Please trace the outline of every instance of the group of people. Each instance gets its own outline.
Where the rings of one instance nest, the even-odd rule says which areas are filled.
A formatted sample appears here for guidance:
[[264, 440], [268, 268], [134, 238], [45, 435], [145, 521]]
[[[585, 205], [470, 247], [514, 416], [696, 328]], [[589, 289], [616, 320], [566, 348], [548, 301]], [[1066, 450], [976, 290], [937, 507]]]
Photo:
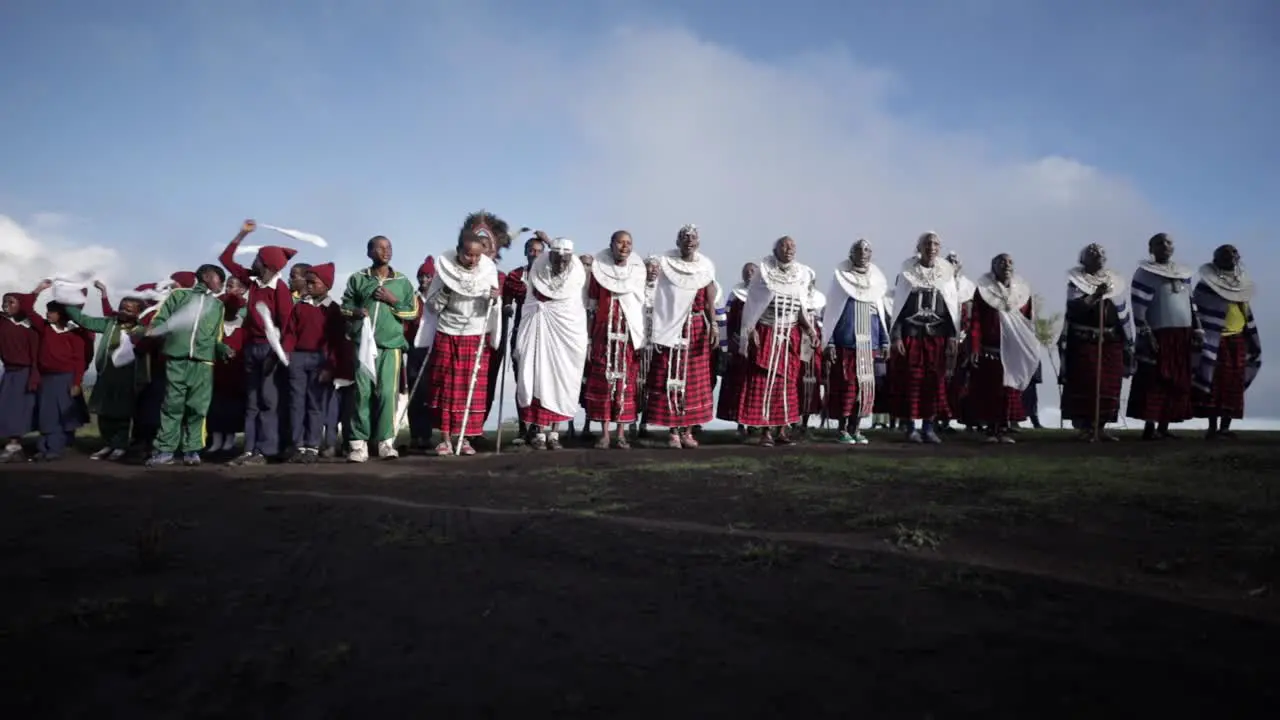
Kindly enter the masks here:
[[[967, 278], [955, 253], [944, 256], [936, 233], [923, 233], [891, 285], [862, 238], [825, 278], [799, 260], [796, 240], [780, 237], [769, 254], [742, 267], [741, 283], [724, 294], [693, 224], [678, 229], [673, 249], [640, 260], [630, 233], [618, 230], [597, 253], [580, 254], [571, 239], [536, 232], [523, 243], [525, 265], [505, 274], [497, 268], [501, 256], [522, 234], [490, 212], [469, 214], [452, 249], [426, 258], [411, 277], [392, 268], [392, 241], [380, 235], [367, 241], [368, 266], [352, 275], [336, 300], [334, 264], [289, 263], [296, 251], [271, 244], [258, 249], [249, 268], [236, 261], [242, 241], [258, 227], [248, 220], [215, 263], [134, 289], [113, 306], [100, 282], [102, 316], [85, 313], [88, 286], [46, 279], [28, 293], [5, 293], [0, 331], [0, 431], [4, 460], [58, 460], [92, 412], [106, 445], [92, 457], [117, 461], [138, 448], [149, 465], [197, 464], [214, 456], [240, 466], [344, 456], [351, 462], [397, 457], [396, 436], [407, 423], [412, 447], [443, 455], [471, 455], [509, 375], [514, 379], [520, 441], [536, 449], [555, 449], [580, 412], [601, 428], [597, 448], [627, 449], [636, 427], [664, 427], [671, 448], [696, 448], [699, 428], [716, 418], [736, 424], [740, 436], [766, 447], [793, 442], [814, 415], [835, 421], [843, 444], [863, 445], [870, 422], [892, 417], [910, 443], [939, 443], [942, 427], [953, 421], [984, 430], [989, 443], [1012, 443], [1015, 427], [1029, 415], [1023, 396], [1039, 382], [1041, 344], [1035, 328], [1034, 292], [1004, 253], [975, 281]], [[1068, 276], [1065, 320], [1058, 345], [1063, 416], [1088, 440], [1113, 440], [1105, 427], [1119, 419], [1122, 379], [1133, 375], [1127, 415], [1145, 422], [1144, 439], [1170, 438], [1169, 424], [1209, 417], [1209, 437], [1231, 438], [1231, 421], [1243, 415], [1245, 391], [1260, 366], [1261, 348], [1250, 305], [1253, 289], [1234, 246], [1224, 245], [1198, 271], [1173, 263], [1173, 240], [1159, 233], [1130, 282], [1107, 266], [1103, 247], [1089, 244]], [[98, 377], [86, 402], [82, 383], [90, 365]], [[38, 430], [35, 454], [29, 457], [21, 438]], [[36, 296], [52, 288], [55, 296], [39, 313]]]

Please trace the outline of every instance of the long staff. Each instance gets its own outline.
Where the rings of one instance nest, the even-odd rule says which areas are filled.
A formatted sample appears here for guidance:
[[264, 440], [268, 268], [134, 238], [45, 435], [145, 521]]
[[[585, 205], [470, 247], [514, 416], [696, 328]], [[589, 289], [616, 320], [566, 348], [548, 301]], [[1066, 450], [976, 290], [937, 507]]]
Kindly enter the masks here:
[[[486, 343], [489, 333], [485, 331], [478, 348], [470, 379], [462, 421], [455, 449], [455, 455], [459, 455], [466, 438], [467, 425], [471, 411], [471, 407], [478, 378], [483, 353], [487, 352]], [[489, 304], [487, 314], [492, 314], [499, 298], [492, 298]]]

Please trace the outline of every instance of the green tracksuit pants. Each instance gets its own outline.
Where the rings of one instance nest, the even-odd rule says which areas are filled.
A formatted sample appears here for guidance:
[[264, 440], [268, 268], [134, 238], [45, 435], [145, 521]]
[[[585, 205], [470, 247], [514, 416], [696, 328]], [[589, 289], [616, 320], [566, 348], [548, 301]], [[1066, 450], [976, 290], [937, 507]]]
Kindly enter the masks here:
[[206, 443], [206, 419], [213, 392], [213, 363], [183, 358], [168, 357], [165, 366], [165, 395], [161, 412], [160, 426], [154, 442], [154, 450], [161, 453], [202, 451]]
[[402, 362], [402, 350], [378, 348], [375, 364], [376, 377], [372, 378], [362, 369], [357, 369], [356, 375], [354, 407], [351, 419], [351, 440], [370, 441], [377, 443], [394, 437], [396, 408], [399, 391]]

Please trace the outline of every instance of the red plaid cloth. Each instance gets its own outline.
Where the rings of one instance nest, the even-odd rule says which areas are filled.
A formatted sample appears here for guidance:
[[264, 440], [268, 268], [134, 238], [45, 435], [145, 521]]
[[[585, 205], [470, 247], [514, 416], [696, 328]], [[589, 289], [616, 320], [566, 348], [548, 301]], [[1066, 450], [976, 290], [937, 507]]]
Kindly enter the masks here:
[[965, 401], [968, 419], [977, 424], [996, 424], [1001, 425], [1017, 423], [1027, 418], [1022, 401], [1022, 391], [1004, 386], [1004, 368], [999, 356], [982, 356], [976, 367], [972, 367], [969, 374], [968, 394]]
[[[694, 314], [691, 326], [690, 348], [687, 357], [688, 366], [686, 376], [685, 415], [676, 415], [669, 406], [666, 392], [669, 348], [658, 346], [653, 348], [652, 360], [646, 384], [646, 424], [671, 428], [682, 428], [709, 423], [713, 418], [713, 395], [710, 380], [712, 375], [707, 369], [714, 358], [708, 338], [705, 311], [708, 304], [705, 288], [697, 293], [692, 310]], [[716, 332], [713, 326], [709, 331]]]
[[727, 306], [726, 325], [728, 340], [728, 360], [725, 374], [721, 380], [715, 415], [717, 419], [737, 423], [739, 406], [742, 392], [742, 384], [746, 369], [746, 360], [738, 353], [738, 339], [741, 326], [744, 303], [732, 296]]
[[[614, 397], [615, 386], [605, 378], [608, 367], [608, 333], [609, 311], [613, 296], [591, 277], [588, 287], [589, 306], [595, 310], [590, 332], [590, 345], [581, 400], [588, 421], [630, 423], [637, 420], [640, 397], [639, 378], [639, 356], [628, 336], [621, 358], [614, 359], [620, 364], [625, 359], [626, 375], [622, 398]], [[614, 304], [615, 328], [626, 329], [626, 317], [621, 304]]]
[[1193, 398], [1195, 417], [1228, 417], [1234, 419], [1242, 419], [1244, 410], [1245, 378], [1247, 347], [1247, 337], [1243, 334], [1220, 337], [1212, 387], [1209, 393], [1196, 390]]
[[[427, 368], [427, 393], [426, 400], [433, 424], [441, 432], [451, 434], [462, 432], [470, 436], [482, 435], [485, 415], [485, 405], [488, 387], [488, 364], [491, 354], [485, 335], [473, 335], [459, 336], [437, 333]], [[477, 357], [479, 352], [480, 364], [465, 430], [462, 427], [463, 416], [467, 408], [467, 394]]]
[[828, 366], [825, 404], [827, 416], [833, 418], [865, 417], [871, 414], [879, 401], [874, 382], [869, 384], [865, 397], [861, 394], [857, 377], [857, 351], [853, 348], [837, 348], [835, 362]]
[[[1079, 337], [1068, 337], [1064, 372], [1066, 376], [1062, 397], [1063, 417], [1088, 425], [1094, 421], [1098, 364], [1098, 346], [1095, 340]], [[1125, 373], [1124, 342], [1122, 337], [1117, 336], [1108, 338], [1103, 344], [1100, 417], [1103, 423], [1112, 423], [1118, 420], [1121, 390]]]
[[[800, 420], [799, 396], [795, 379], [801, 370], [800, 351], [800, 327], [790, 328], [790, 345], [787, 353], [778, 367], [771, 393], [769, 393], [768, 372], [769, 356], [776, 328], [758, 323], [759, 342], [749, 349], [739, 405], [739, 422], [750, 427], [774, 427], [792, 424]], [[767, 415], [764, 407], [767, 393], [769, 402]]]
[[555, 424], [570, 421], [572, 417], [555, 413], [543, 407], [539, 399], [534, 397], [528, 407], [519, 407], [518, 412], [520, 421], [529, 425], [547, 428]]
[[905, 356], [894, 355], [890, 363], [890, 412], [895, 418], [910, 419], [934, 419], [950, 415], [947, 394], [947, 337], [908, 337], [903, 340], [906, 352]]
[[1192, 418], [1192, 372], [1191, 363], [1194, 332], [1192, 328], [1164, 328], [1153, 331], [1158, 350], [1154, 363], [1140, 362], [1131, 382], [1127, 410], [1128, 417], [1149, 422], [1164, 423], [1178, 423]]

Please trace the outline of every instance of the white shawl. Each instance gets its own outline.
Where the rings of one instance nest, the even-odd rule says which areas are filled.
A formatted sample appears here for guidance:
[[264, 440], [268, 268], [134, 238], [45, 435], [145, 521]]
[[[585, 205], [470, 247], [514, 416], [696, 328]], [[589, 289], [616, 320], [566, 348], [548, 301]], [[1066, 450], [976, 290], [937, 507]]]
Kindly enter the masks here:
[[1186, 281], [1192, 277], [1193, 273], [1188, 267], [1172, 262], [1162, 264], [1158, 263], [1151, 259], [1147, 259], [1139, 262], [1139, 269], [1144, 270], [1154, 275], [1169, 279]]
[[748, 354], [749, 344], [747, 340], [775, 296], [791, 297], [797, 299], [802, 309], [810, 294], [809, 289], [815, 278], [814, 271], [806, 265], [794, 261], [785, 269], [779, 268], [776, 258], [772, 254], [757, 262], [758, 272], [753, 276], [744, 304], [739, 342], [739, 352], [744, 356]]
[[1082, 266], [1077, 266], [1068, 271], [1068, 281], [1086, 296], [1092, 295], [1103, 282], [1109, 284], [1110, 288], [1103, 299], [1114, 300], [1128, 291], [1128, 280], [1114, 270], [1106, 268], [1096, 274], [1087, 273]]
[[1237, 303], [1248, 303], [1252, 300], [1255, 289], [1254, 283], [1242, 268], [1236, 271], [1234, 279], [1222, 273], [1211, 262], [1201, 266], [1199, 272], [1199, 280], [1209, 286], [1217, 294], [1228, 302]]
[[977, 292], [987, 304], [996, 311], [1000, 319], [1000, 358], [1003, 368], [1003, 383], [1005, 387], [1023, 391], [1029, 386], [1040, 364], [1041, 345], [1035, 331], [1034, 321], [1023, 315], [1020, 309], [1032, 299], [1031, 289], [1024, 279], [1016, 275], [1012, 278], [1008, 287], [1001, 284], [991, 272], [981, 276], [977, 284]]
[[887, 336], [888, 331], [887, 280], [880, 269], [873, 264], [868, 264], [865, 272], [854, 272], [850, 259], [846, 259], [836, 266], [827, 295], [827, 302], [823, 315], [822, 328], [829, 338], [838, 323], [848, 299], [873, 305], [880, 317], [881, 325]]
[[430, 347], [439, 328], [439, 317], [427, 309], [446, 287], [452, 293], [444, 311], [464, 314], [468, 319], [483, 320], [481, 331], [489, 335], [491, 348], [498, 349], [502, 346], [501, 306], [488, 300], [491, 290], [498, 287], [498, 271], [493, 261], [486, 256], [481, 256], [475, 268], [467, 269], [458, 264], [455, 250], [449, 250], [435, 255], [436, 274], [427, 290], [422, 320], [415, 342], [416, 347]]
[[958, 336], [960, 329], [960, 302], [957, 285], [954, 281], [954, 268], [950, 263], [939, 258], [931, 269], [937, 274], [928, 273], [919, 265], [918, 256], [912, 256], [902, 264], [895, 288], [890, 329], [897, 321], [899, 316], [906, 306], [907, 299], [914, 290], [932, 289], [940, 293], [948, 311], [953, 328]]
[[613, 294], [619, 303], [626, 318], [633, 347], [638, 349], [644, 346], [646, 340], [644, 330], [644, 309], [646, 289], [646, 269], [644, 263], [632, 252], [624, 266], [615, 265], [611, 250], [607, 248], [596, 255], [591, 267], [591, 274], [601, 288]]
[[[556, 414], [573, 417], [579, 410], [579, 399], [589, 340], [585, 308], [580, 299], [586, 283], [586, 272], [579, 258], [571, 256], [564, 283], [554, 287], [548, 281], [550, 253], [544, 253], [536, 261], [526, 277], [530, 288], [525, 301], [516, 341], [515, 354], [518, 359], [517, 388], [516, 399], [519, 407], [528, 407], [536, 397], [544, 408]], [[537, 292], [549, 297], [547, 301], [539, 300]]]
[[[660, 268], [653, 295], [651, 342], [657, 346], [674, 347], [684, 335], [684, 328], [692, 308], [697, 292], [713, 283], [715, 276], [715, 265], [704, 255], [698, 254], [690, 261], [683, 261], [678, 250], [673, 250], [658, 257]], [[709, 306], [713, 303], [713, 298], [707, 298]]]

